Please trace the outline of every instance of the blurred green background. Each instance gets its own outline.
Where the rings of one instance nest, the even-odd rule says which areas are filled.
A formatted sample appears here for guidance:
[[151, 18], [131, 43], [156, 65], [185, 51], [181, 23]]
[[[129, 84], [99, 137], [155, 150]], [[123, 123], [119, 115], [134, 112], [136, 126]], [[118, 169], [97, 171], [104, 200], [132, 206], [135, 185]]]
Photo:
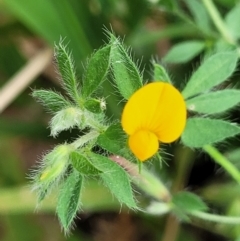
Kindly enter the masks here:
[[[37, 213], [35, 209], [36, 200], [34, 194], [30, 192], [28, 174], [42, 154], [58, 143], [72, 137], [71, 133], [63, 133], [57, 140], [49, 137], [48, 121], [50, 117], [43, 109], [30, 95], [33, 88], [52, 88], [60, 91], [59, 81], [54, 69], [52, 49], [55, 43], [64, 38], [73, 54], [76, 64], [79, 78], [80, 78], [84, 64], [93, 51], [103, 45], [107, 40], [104, 29], [112, 29], [115, 33], [123, 38], [126, 45], [132, 47], [135, 59], [141, 59], [141, 69], [145, 68], [144, 76], [146, 80], [151, 80], [152, 72], [150, 60], [154, 58], [160, 60], [167, 52], [173, 44], [186, 40], [204, 40], [211, 47], [221, 38], [212, 25], [208, 24], [209, 28], [204, 28], [204, 22], [210, 21], [207, 17], [198, 19], [198, 12], [202, 8], [196, 9], [197, 4], [202, 1], [192, 0], [179, 1], [167, 0], [24, 0], [0, 0], [0, 87], [0, 104], [1, 108], [0, 129], [0, 241], [34, 241], [87, 240], [106, 241], [111, 240], [134, 241], [161, 240], [164, 230], [165, 217], [158, 217], [126, 212], [119, 213], [120, 207], [109, 193], [100, 185], [94, 182], [88, 184], [83, 203], [84, 209], [79, 215], [75, 228], [71, 235], [65, 236], [61, 229], [54, 212], [54, 197], [46, 201]], [[240, 191], [238, 186], [234, 185], [204, 153], [192, 152], [193, 168], [185, 184], [191, 190], [198, 191], [215, 211], [236, 215], [240, 215]], [[178, 241], [224, 240], [235, 239], [240, 235], [240, 227], [231, 227], [195, 222], [193, 227], [187, 224], [181, 225]], [[182, 65], [167, 65], [175, 82], [181, 88], [190, 74], [201, 58], [197, 57], [192, 62]], [[168, 167], [164, 163], [162, 170], [156, 162], [149, 167], [169, 183], [175, 178], [181, 166], [169, 157], [167, 157]], [[222, 149], [235, 164], [239, 163], [240, 152], [238, 139], [223, 146]], [[215, 0], [222, 15], [226, 14], [238, 2], [233, 0]], [[117, 116], [119, 107], [115, 99], [108, 97], [109, 116]], [[240, 121], [238, 109], [234, 109], [229, 115], [236, 122]], [[45, 64], [38, 70], [39, 65], [34, 63], [36, 56]], [[183, 150], [179, 146], [174, 152], [182, 158]], [[5, 97], [13, 94], [13, 98], [4, 106]], [[234, 85], [238, 86], [239, 73], [232, 80]], [[22, 77], [18, 74], [25, 67], [29, 68]], [[34, 73], [33, 77], [28, 77], [30, 70]], [[14, 85], [7, 86], [10, 82], [15, 80]], [[17, 82], [22, 84], [22, 91]], [[106, 84], [106, 89], [111, 87]]]

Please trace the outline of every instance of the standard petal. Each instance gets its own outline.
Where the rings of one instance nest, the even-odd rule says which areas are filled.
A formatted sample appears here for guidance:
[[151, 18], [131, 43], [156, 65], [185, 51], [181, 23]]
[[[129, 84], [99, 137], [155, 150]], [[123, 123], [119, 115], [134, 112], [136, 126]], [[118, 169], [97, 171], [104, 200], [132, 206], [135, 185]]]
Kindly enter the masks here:
[[140, 129], [149, 129], [152, 125], [152, 121], [155, 120], [156, 114], [159, 104], [161, 93], [164, 86], [164, 82], [157, 82], [151, 83], [146, 85], [134, 93], [130, 98], [126, 104], [124, 108], [122, 116], [122, 120], [121, 120], [123, 128], [126, 133], [130, 135]]
[[157, 136], [153, 133], [149, 131], [145, 130], [140, 130], [131, 135], [130, 136], [128, 142], [130, 148], [133, 153], [140, 161], [144, 161], [151, 157], [156, 153], [157, 153], [159, 146], [159, 142]]
[[174, 141], [179, 138], [185, 128], [187, 115], [186, 106], [185, 102], [180, 92], [176, 88], [169, 84], [165, 84], [165, 85], [161, 94], [161, 99], [159, 103], [159, 107], [154, 120], [155, 126], [158, 122], [158, 127], [154, 130], [157, 135], [159, 140], [164, 143], [169, 143]]

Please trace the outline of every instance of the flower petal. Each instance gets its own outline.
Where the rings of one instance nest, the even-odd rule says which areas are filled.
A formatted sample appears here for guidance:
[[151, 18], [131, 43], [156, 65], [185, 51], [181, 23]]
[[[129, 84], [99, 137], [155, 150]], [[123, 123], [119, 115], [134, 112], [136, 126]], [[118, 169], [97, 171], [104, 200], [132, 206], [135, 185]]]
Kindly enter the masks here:
[[149, 131], [143, 130], [139, 130], [129, 137], [128, 143], [131, 150], [134, 154], [140, 161], [144, 161], [151, 157], [158, 151], [159, 145], [158, 139], [156, 135], [153, 133]]
[[148, 128], [151, 124], [152, 120], [156, 114], [156, 111], [158, 107], [159, 97], [160, 99], [162, 88], [163, 90], [163, 83], [157, 82], [159, 83], [154, 83], [148, 84], [136, 91], [130, 98], [126, 104], [123, 111], [122, 118], [122, 125], [125, 132], [130, 135], [134, 133], [137, 130], [143, 128], [148, 129]]
[[156, 134], [159, 140], [163, 142], [168, 143], [172, 142], [178, 138], [181, 134], [185, 126], [186, 122], [186, 106], [183, 98], [179, 91], [175, 87], [168, 83], [162, 82], [155, 82], [146, 85], [134, 93], [130, 98], [124, 108], [122, 116], [122, 125], [125, 132], [130, 135], [134, 134], [137, 130], [147, 130]]
[[187, 115], [186, 105], [182, 95], [176, 88], [169, 84], [165, 84], [163, 90], [161, 93], [161, 104], [159, 101], [159, 110], [156, 114], [154, 122], [158, 122], [158, 126], [155, 130], [159, 140], [164, 143], [169, 143], [174, 141], [179, 138], [185, 128]]

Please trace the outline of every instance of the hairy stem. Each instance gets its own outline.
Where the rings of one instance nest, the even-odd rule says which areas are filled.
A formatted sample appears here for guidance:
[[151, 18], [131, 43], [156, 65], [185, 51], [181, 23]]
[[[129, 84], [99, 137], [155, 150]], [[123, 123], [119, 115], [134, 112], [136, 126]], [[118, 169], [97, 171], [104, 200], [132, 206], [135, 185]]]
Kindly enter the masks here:
[[89, 142], [95, 139], [99, 136], [99, 132], [95, 131], [92, 131], [88, 133], [83, 136], [82, 136], [76, 140], [71, 144], [75, 149], [77, 149], [83, 146]]

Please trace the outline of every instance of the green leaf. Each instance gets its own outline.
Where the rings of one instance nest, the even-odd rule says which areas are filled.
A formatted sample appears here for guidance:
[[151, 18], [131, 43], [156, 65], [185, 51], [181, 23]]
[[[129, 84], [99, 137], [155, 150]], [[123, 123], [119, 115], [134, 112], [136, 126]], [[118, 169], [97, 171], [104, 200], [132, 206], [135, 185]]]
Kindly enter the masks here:
[[177, 209], [179, 209], [184, 212], [188, 213], [194, 211], [206, 211], [208, 208], [206, 204], [204, 203], [200, 197], [190, 192], [184, 191], [180, 192], [179, 192], [173, 195], [172, 199], [172, 203], [176, 206]]
[[185, 98], [188, 98], [195, 95], [209, 90], [213, 87], [221, 83], [229, 77], [232, 76], [230, 75], [234, 72], [237, 63], [238, 57], [237, 53], [230, 51], [228, 52], [224, 52], [218, 53], [212, 56], [205, 60], [202, 64], [197, 70], [198, 71], [194, 72], [189, 81], [185, 87], [182, 93]]
[[185, 129], [182, 135], [182, 141], [186, 146], [198, 148], [203, 147], [204, 145], [216, 143], [222, 141], [227, 138], [232, 137], [240, 133], [240, 127], [234, 124], [222, 120], [203, 118], [191, 118], [186, 121], [188, 122], [187, 123]]
[[65, 232], [68, 232], [72, 223], [73, 220], [76, 215], [80, 205], [80, 197], [81, 191], [83, 184], [83, 178], [79, 173], [78, 171], [73, 170], [69, 175], [62, 186], [58, 198], [56, 211], [61, 224]]
[[97, 168], [92, 164], [90, 160], [80, 153], [76, 151], [75, 151], [70, 154], [70, 159], [74, 168], [82, 174], [85, 175], [97, 175], [103, 172]]
[[102, 104], [101, 100], [95, 99], [89, 99], [84, 102], [84, 107], [89, 111], [93, 113], [96, 113], [97, 114], [102, 112], [103, 110], [102, 106], [101, 108], [101, 102]]
[[188, 109], [197, 112], [207, 114], [213, 114], [223, 112], [231, 108], [240, 102], [240, 92], [239, 90], [229, 89], [225, 89], [227, 90], [222, 90], [214, 92], [207, 93], [190, 99], [186, 101]]
[[157, 63], [153, 63], [154, 69], [154, 80], [156, 81], [160, 81], [164, 82], [171, 83], [171, 80], [165, 68], [161, 65]]
[[49, 111], [52, 113], [54, 113], [63, 109], [64, 108], [71, 106], [71, 103], [70, 103], [59, 93], [53, 91], [47, 90], [34, 90], [32, 94], [33, 97], [39, 102]]
[[115, 36], [110, 33], [109, 34], [111, 38], [110, 42], [112, 46], [111, 51], [111, 60], [112, 68], [114, 76], [114, 81], [116, 82], [118, 89], [120, 93], [125, 99], [129, 99], [132, 94], [141, 87], [142, 87], [142, 78], [140, 72], [135, 64], [130, 57], [129, 53], [128, 53], [120, 42]]
[[115, 123], [108, 127], [108, 128], [105, 132], [100, 135], [99, 136], [96, 143], [104, 149], [112, 153], [118, 155], [126, 157], [124, 158], [129, 158], [130, 153], [128, 152], [127, 143], [127, 138], [122, 128], [120, 123]]
[[113, 195], [117, 198], [119, 202], [124, 204], [128, 206], [130, 208], [137, 208], [137, 206], [134, 199], [132, 189], [130, 184], [130, 180], [128, 175], [118, 164], [111, 160], [106, 157], [97, 154], [91, 153], [90, 152], [89, 157], [94, 166], [95, 166], [102, 171], [104, 172], [100, 175], [105, 185], [109, 188]]
[[209, 32], [211, 31], [211, 27], [210, 23], [211, 23], [208, 12], [207, 12], [205, 7], [204, 6], [200, 1], [196, 0], [185, 0], [186, 3], [190, 11], [193, 16], [196, 23], [201, 29], [201, 30], [205, 32]]
[[189, 61], [202, 52], [205, 46], [205, 43], [201, 41], [186, 41], [175, 45], [171, 48], [167, 54], [163, 59], [164, 62], [175, 63], [184, 63]]
[[75, 127], [84, 128], [85, 126], [83, 115], [83, 111], [81, 109], [73, 107], [68, 107], [57, 112], [55, 116], [52, 119], [50, 123], [51, 135], [51, 136], [55, 137], [62, 131], [70, 129]]
[[77, 104], [78, 102], [78, 98], [79, 98], [78, 94], [77, 85], [77, 80], [75, 71], [74, 62], [71, 54], [67, 51], [66, 46], [65, 47], [62, 40], [61, 40], [58, 45], [55, 46], [55, 55], [58, 67], [59, 72], [61, 76], [63, 84], [63, 87], [66, 91], [70, 98], [72, 98]]
[[227, 15], [225, 20], [227, 25], [228, 31], [230, 31], [232, 35], [236, 38], [240, 38], [240, 24], [239, 26], [240, 18], [240, 4], [236, 4], [236, 6], [230, 10], [230, 11]]
[[109, 67], [110, 63], [110, 58], [111, 46], [107, 45], [95, 52], [92, 57], [91, 57], [87, 67], [84, 80], [83, 80], [81, 92], [84, 98], [86, 98], [90, 96], [98, 87], [104, 80], [108, 72]]

